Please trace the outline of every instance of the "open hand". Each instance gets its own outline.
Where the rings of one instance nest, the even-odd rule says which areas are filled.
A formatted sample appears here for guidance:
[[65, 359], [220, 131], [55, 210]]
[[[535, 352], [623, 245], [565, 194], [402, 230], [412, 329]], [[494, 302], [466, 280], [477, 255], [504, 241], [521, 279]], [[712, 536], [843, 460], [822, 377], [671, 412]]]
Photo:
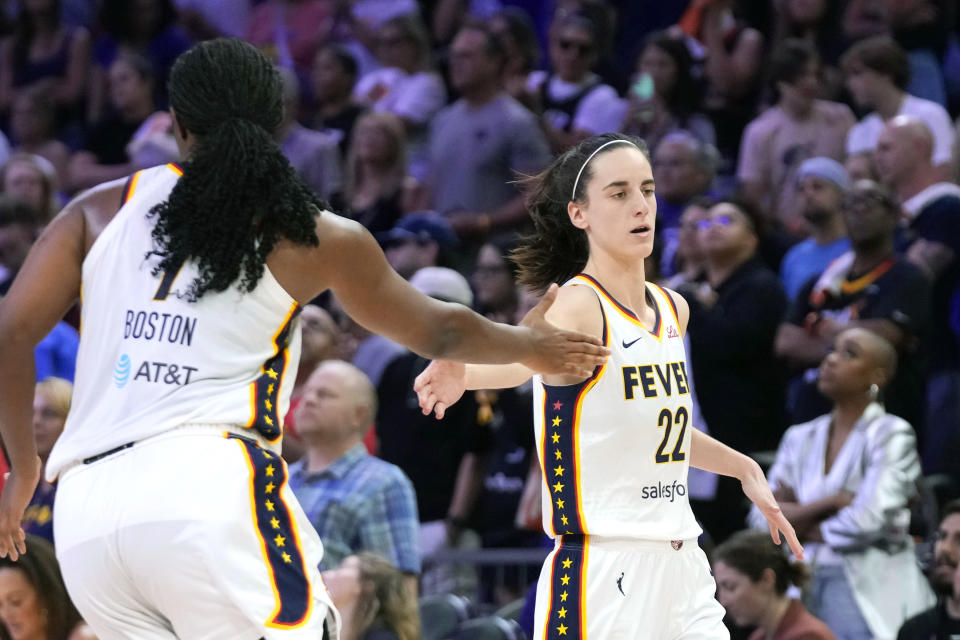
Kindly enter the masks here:
[[757, 472], [742, 480], [742, 487], [745, 494], [757, 507], [767, 520], [771, 536], [775, 543], [780, 544], [781, 540], [780, 534], [783, 534], [789, 547], [798, 560], [803, 560], [803, 548], [800, 543], [793, 527], [783, 514], [768, 485], [766, 478], [758, 467]]
[[533, 348], [533, 354], [520, 362], [532, 370], [542, 374], [562, 374], [589, 377], [595, 368], [604, 364], [609, 356], [609, 349], [605, 348], [599, 338], [584, 333], [562, 330], [547, 321], [544, 316], [557, 297], [558, 288], [556, 284], [552, 284], [538, 304], [525, 315], [519, 326], [529, 329]]
[[466, 368], [464, 363], [444, 360], [435, 360], [415, 379], [414, 390], [418, 396], [419, 403], [424, 415], [434, 412], [437, 419], [443, 419], [446, 408], [451, 406], [461, 398], [466, 388]]
[[19, 556], [26, 553], [25, 534], [21, 526], [24, 513], [34, 493], [39, 481], [41, 462], [37, 456], [35, 468], [24, 475], [15, 470], [9, 473], [0, 496], [0, 557], [8, 557], [13, 561], [18, 560]]

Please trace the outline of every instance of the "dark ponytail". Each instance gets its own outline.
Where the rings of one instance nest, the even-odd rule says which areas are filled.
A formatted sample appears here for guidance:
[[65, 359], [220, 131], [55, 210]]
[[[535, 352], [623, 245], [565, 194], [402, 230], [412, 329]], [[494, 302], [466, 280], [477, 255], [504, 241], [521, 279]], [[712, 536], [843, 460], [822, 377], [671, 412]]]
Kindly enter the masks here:
[[[638, 138], [618, 133], [610, 133], [587, 138], [558, 157], [542, 173], [520, 180], [526, 192], [526, 206], [534, 225], [534, 232], [522, 238], [518, 247], [511, 256], [517, 267], [519, 284], [541, 294], [553, 283], [562, 283], [581, 272], [589, 256], [589, 246], [585, 232], [573, 226], [569, 219], [567, 207], [571, 200], [581, 203], [587, 202], [587, 186], [592, 178], [592, 163], [584, 165], [594, 152], [605, 144], [616, 141], [634, 145], [649, 159], [649, 152], [645, 143]], [[620, 148], [621, 144], [609, 144], [598, 155]], [[576, 194], [571, 193], [576, 181]], [[579, 181], [575, 180], [582, 166]]]
[[714, 550], [713, 562], [722, 562], [731, 568], [745, 575], [753, 582], [759, 581], [765, 569], [771, 569], [775, 575], [775, 590], [777, 594], [784, 595], [790, 585], [801, 587], [809, 580], [810, 570], [804, 563], [790, 560], [781, 548], [773, 542], [769, 534], [764, 531], [747, 530], [736, 533]]
[[177, 270], [186, 260], [194, 260], [200, 272], [185, 296], [194, 301], [210, 290], [222, 292], [239, 280], [240, 290], [253, 291], [263, 274], [265, 261], [277, 242], [283, 239], [302, 245], [317, 246], [315, 214], [328, 206], [302, 182], [272, 137], [284, 118], [281, 77], [267, 56], [242, 40], [222, 38], [201, 43], [180, 56], [172, 69], [169, 86], [170, 100], [179, 127], [197, 140], [189, 158], [182, 165], [183, 173], [167, 200], [151, 208], [150, 215], [158, 218], [153, 231], [155, 249], [148, 254], [162, 257], [153, 274]]

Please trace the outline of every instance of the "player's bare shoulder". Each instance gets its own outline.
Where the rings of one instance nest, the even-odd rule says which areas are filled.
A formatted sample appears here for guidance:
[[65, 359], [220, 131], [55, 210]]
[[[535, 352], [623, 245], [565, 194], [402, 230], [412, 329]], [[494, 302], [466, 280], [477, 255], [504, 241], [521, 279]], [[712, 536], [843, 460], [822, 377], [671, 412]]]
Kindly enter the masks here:
[[83, 191], [72, 199], [61, 211], [49, 226], [59, 229], [70, 228], [74, 233], [82, 234], [83, 255], [85, 255], [101, 233], [117, 214], [123, 203], [123, 195], [127, 179], [125, 178], [104, 183]]
[[546, 314], [546, 319], [557, 326], [564, 329], [583, 332], [595, 337], [602, 337], [603, 331], [603, 320], [602, 309], [596, 293], [590, 286], [573, 284], [559, 288], [555, 302]]

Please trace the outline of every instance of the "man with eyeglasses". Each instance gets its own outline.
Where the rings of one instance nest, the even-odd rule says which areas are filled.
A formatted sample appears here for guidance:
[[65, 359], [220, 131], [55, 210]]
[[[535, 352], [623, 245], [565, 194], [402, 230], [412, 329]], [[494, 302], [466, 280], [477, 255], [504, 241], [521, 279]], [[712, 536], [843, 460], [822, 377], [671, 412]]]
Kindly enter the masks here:
[[923, 387], [919, 361], [919, 342], [929, 317], [930, 287], [922, 272], [894, 252], [894, 236], [898, 223], [900, 207], [884, 187], [868, 179], [855, 182], [843, 205], [843, 219], [852, 249], [830, 263], [822, 273], [813, 277], [801, 288], [777, 334], [775, 345], [776, 353], [801, 373], [792, 387], [790, 410], [792, 424], [803, 422], [830, 411], [830, 403], [816, 388], [818, 366], [839, 332], [854, 326], [866, 328], [882, 336], [898, 349], [899, 367], [883, 398], [887, 411], [905, 419], [918, 429], [922, 423]]
[[948, 472], [960, 481], [960, 467], [956, 464], [960, 451], [960, 310], [960, 186], [941, 180], [941, 169], [931, 155], [936, 143], [929, 127], [923, 120], [910, 116], [897, 116], [884, 125], [877, 142], [876, 159], [881, 178], [894, 192], [903, 209], [902, 229], [904, 237], [900, 247], [905, 253], [906, 258], [924, 271], [932, 283], [932, 321], [930, 329], [930, 357], [927, 381], [926, 439], [921, 440], [921, 455], [926, 473]]

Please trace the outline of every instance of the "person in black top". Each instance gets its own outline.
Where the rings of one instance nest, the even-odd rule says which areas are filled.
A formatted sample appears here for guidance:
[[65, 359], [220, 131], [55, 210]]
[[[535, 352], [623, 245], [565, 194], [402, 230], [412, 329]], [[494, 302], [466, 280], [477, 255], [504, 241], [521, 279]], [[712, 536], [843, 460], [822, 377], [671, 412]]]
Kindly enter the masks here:
[[885, 188], [870, 180], [860, 180], [854, 184], [843, 206], [843, 215], [852, 250], [833, 261], [821, 274], [810, 279], [801, 289], [777, 335], [775, 346], [777, 355], [804, 371], [791, 387], [790, 417], [792, 423], [805, 422], [827, 412], [832, 404], [817, 390], [817, 368], [838, 333], [852, 326], [861, 326], [881, 335], [898, 349], [900, 365], [893, 380], [885, 392], [884, 403], [888, 412], [904, 418], [922, 432], [924, 386], [920, 367], [922, 352], [920, 343], [930, 316], [930, 285], [923, 271], [894, 253], [894, 235], [897, 228], [900, 208]]
[[331, 131], [339, 134], [339, 145], [342, 157], [345, 159], [350, 145], [355, 124], [366, 108], [355, 103], [352, 98], [353, 89], [357, 79], [358, 67], [356, 60], [347, 50], [335, 45], [328, 45], [317, 52], [312, 74], [312, 85], [316, 102], [316, 111], [313, 123], [313, 129]]
[[960, 500], [954, 500], [943, 507], [943, 515], [937, 532], [934, 550], [933, 565], [929, 568], [928, 578], [939, 599], [937, 605], [907, 620], [900, 629], [896, 640], [960, 640]]
[[[784, 429], [784, 375], [773, 353], [774, 336], [786, 310], [787, 299], [777, 276], [763, 265], [757, 254], [759, 239], [763, 236], [762, 217], [750, 204], [735, 200], [724, 200], [711, 207], [707, 218], [699, 222], [697, 234], [706, 255], [706, 282], [685, 284], [680, 290], [690, 305], [689, 335], [691, 348], [689, 354], [698, 400], [710, 434], [729, 446], [745, 452], [774, 449]], [[746, 509], [741, 498], [739, 482], [721, 476], [714, 502], [705, 504], [692, 501], [694, 512], [718, 543], [743, 526]]]

